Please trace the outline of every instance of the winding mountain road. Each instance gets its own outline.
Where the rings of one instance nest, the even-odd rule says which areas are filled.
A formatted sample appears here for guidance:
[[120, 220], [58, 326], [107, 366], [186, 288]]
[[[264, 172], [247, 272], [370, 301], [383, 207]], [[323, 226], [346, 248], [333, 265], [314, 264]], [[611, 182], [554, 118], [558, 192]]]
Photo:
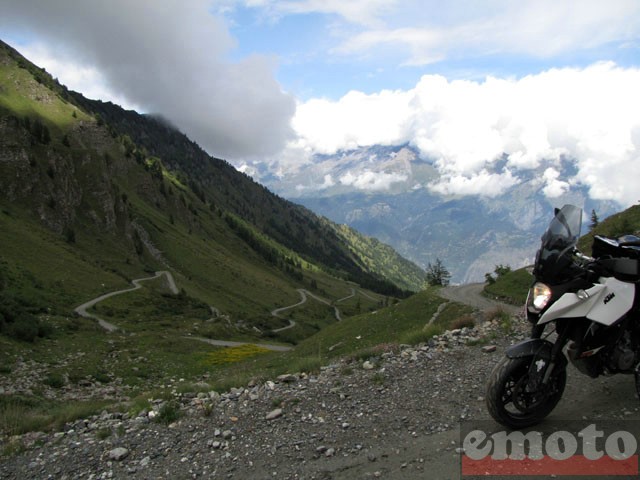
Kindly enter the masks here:
[[[122, 329], [121, 328], [88, 311], [91, 308], [102, 301], [115, 296], [135, 291], [142, 287], [141, 282], [153, 280], [165, 275], [167, 281], [168, 287], [172, 293], [178, 294], [179, 290], [172, 274], [167, 271], [157, 271], [154, 276], [132, 280], [133, 287], [107, 293], [99, 296], [75, 308], [74, 311], [82, 317], [90, 319], [96, 320], [100, 326], [108, 332], [114, 332]], [[271, 313], [272, 316], [279, 317], [282, 312], [298, 307], [306, 303], [310, 297], [319, 302], [325, 304], [334, 308], [334, 314], [337, 321], [342, 321], [341, 311], [328, 300], [314, 294], [305, 289], [297, 289], [301, 297], [300, 301], [294, 304], [274, 309]], [[214, 346], [229, 347], [233, 347], [251, 343], [264, 348], [274, 351], [287, 351], [292, 349], [292, 347], [281, 345], [211, 339], [207, 338], [187, 335], [182, 338], [204, 342]], [[284, 327], [273, 329], [273, 332], [281, 332], [295, 327], [298, 324], [293, 320], [289, 319], [289, 324]], [[350, 295], [340, 299], [335, 303], [344, 301], [353, 297], [356, 295], [356, 290], [352, 288]], [[219, 316], [219, 311], [214, 307], [210, 307], [214, 316]]]
[[[317, 301], [326, 305], [333, 306], [334, 310], [334, 314], [337, 321], [341, 321], [342, 319], [339, 309], [328, 300], [317, 296], [305, 289], [297, 289], [301, 297], [300, 301], [294, 304], [287, 306], [278, 308], [272, 311], [271, 315], [275, 317], [280, 317], [280, 313], [285, 311], [302, 305], [306, 303], [309, 297], [311, 297]], [[289, 325], [277, 329], [273, 329], [272, 331], [278, 333], [292, 328], [296, 326], [296, 321], [289, 319]], [[352, 294], [338, 301], [343, 301], [355, 295], [355, 289]]]
[[177, 294], [179, 292], [174, 279], [171, 273], [167, 271], [157, 271], [154, 276], [132, 280], [133, 287], [104, 294], [85, 303], [75, 308], [74, 311], [82, 317], [97, 320], [100, 326], [109, 332], [113, 332], [119, 329], [117, 326], [105, 320], [98, 316], [87, 311], [98, 303], [109, 298], [119, 295], [137, 290], [142, 287], [141, 282], [157, 279], [161, 276], [166, 276], [169, 288], [172, 293]]
[[[180, 293], [173, 276], [169, 271], [157, 271], [154, 276], [132, 280], [133, 287], [104, 294], [89, 301], [81, 305], [73, 310], [82, 317], [96, 320], [102, 328], [109, 332], [114, 332], [122, 329], [96, 315], [87, 311], [98, 303], [114, 296], [135, 291], [142, 287], [141, 282], [152, 280], [156, 279], [164, 275], [167, 279], [168, 287], [173, 294]], [[291, 347], [281, 345], [267, 344], [248, 342], [239, 342], [223, 340], [218, 340], [192, 336], [184, 336], [183, 338], [204, 342], [214, 346], [229, 347], [239, 346], [250, 343], [274, 351], [286, 351], [291, 350]], [[211, 307], [213, 315], [218, 312], [214, 307]]]

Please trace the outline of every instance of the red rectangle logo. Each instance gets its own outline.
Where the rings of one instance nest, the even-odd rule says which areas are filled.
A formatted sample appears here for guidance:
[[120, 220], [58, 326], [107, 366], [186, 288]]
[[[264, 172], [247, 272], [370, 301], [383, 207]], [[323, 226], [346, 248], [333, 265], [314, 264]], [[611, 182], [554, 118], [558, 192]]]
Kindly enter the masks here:
[[462, 476], [513, 476], [538, 475], [581, 476], [585, 475], [596, 476], [604, 475], [615, 476], [637, 476], [639, 472], [638, 465], [638, 454], [622, 460], [617, 460], [607, 456], [602, 457], [596, 460], [591, 460], [582, 455], [576, 455], [563, 460], [557, 460], [548, 456], [535, 460], [528, 458], [517, 460], [510, 459], [498, 460], [492, 459], [490, 456], [479, 460], [475, 460], [463, 455], [462, 460]]

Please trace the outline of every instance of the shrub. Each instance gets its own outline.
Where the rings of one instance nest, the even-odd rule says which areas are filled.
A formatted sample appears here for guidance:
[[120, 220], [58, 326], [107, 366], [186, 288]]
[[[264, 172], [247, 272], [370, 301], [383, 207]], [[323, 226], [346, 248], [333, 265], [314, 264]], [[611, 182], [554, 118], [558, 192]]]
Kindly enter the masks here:
[[104, 440], [111, 436], [113, 434], [112, 433], [111, 429], [107, 427], [104, 427], [96, 431], [96, 438], [99, 440]]
[[43, 383], [44, 383], [49, 386], [56, 389], [59, 389], [63, 387], [65, 383], [64, 379], [62, 375], [58, 373], [51, 373], [53, 374], [49, 374], [44, 380]]
[[402, 337], [402, 342], [411, 345], [415, 345], [428, 342], [434, 336], [442, 334], [445, 330], [443, 326], [436, 324], [427, 325], [423, 328], [409, 332]]
[[486, 321], [496, 321], [501, 327], [505, 333], [511, 332], [513, 328], [512, 318], [510, 314], [500, 307], [497, 307], [494, 309], [486, 312]]
[[204, 360], [205, 365], [221, 365], [238, 362], [257, 355], [270, 352], [266, 348], [251, 344], [239, 345], [239, 346], [223, 348], [207, 353]]
[[39, 320], [34, 316], [25, 312], [20, 312], [14, 319], [12, 323], [7, 325], [6, 331], [9, 336], [18, 340], [29, 342], [34, 342], [39, 333]]
[[460, 317], [452, 322], [450, 326], [451, 329], [459, 329], [467, 327], [467, 328], [471, 328], [475, 326], [475, 321], [472, 315], [467, 315]]
[[377, 372], [371, 377], [371, 381], [376, 385], [380, 386], [384, 384], [385, 382], [385, 375], [379, 372]]
[[112, 380], [110, 376], [106, 373], [101, 371], [97, 371], [93, 376], [94, 379], [99, 382], [103, 384], [110, 383]]
[[160, 409], [157, 416], [155, 418], [157, 422], [165, 424], [170, 424], [174, 422], [180, 418], [180, 410], [177, 402], [173, 401], [168, 401], [163, 404]]
[[38, 310], [34, 306], [24, 299], [11, 295], [7, 291], [0, 294], [0, 332], [8, 336], [21, 341], [33, 342], [38, 337], [48, 336], [52, 333], [52, 329], [50, 325], [43, 323], [34, 315], [29, 311]]

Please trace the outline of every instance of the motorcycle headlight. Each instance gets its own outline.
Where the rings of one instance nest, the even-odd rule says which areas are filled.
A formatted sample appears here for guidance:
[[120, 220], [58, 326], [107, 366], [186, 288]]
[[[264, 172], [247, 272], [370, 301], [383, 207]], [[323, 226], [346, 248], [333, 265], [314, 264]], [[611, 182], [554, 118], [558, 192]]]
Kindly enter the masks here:
[[550, 288], [546, 285], [538, 282], [534, 284], [529, 293], [529, 307], [536, 312], [540, 312], [547, 306], [550, 301], [552, 297], [552, 292]]

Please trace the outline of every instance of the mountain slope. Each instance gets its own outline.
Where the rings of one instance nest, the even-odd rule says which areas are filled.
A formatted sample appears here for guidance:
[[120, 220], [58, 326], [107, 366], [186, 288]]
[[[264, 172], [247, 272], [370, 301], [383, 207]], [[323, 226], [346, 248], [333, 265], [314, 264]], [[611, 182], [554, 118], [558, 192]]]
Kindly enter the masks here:
[[394, 249], [375, 238], [363, 235], [356, 230], [344, 224], [338, 225], [325, 219], [328, 225], [336, 231], [337, 235], [347, 243], [352, 252], [369, 268], [380, 273], [395, 284], [406, 290], [415, 290], [423, 285], [425, 280], [425, 272], [413, 263], [400, 256]]
[[[0, 293], [26, 305], [32, 311], [67, 315], [75, 306], [99, 294], [125, 287], [132, 278], [142, 277], [141, 272], [170, 269], [187, 295], [214, 307], [219, 314], [207, 328], [228, 335], [253, 336], [285, 323], [269, 315], [275, 307], [296, 303], [302, 285], [334, 298], [341, 298], [351, 290], [349, 280], [387, 295], [404, 295], [404, 291], [382, 277], [377, 266], [362, 261], [328, 223], [306, 209], [279, 198], [221, 160], [211, 158], [195, 144], [161, 120], [125, 111], [114, 105], [86, 100], [79, 94], [67, 91], [45, 72], [24, 59], [10, 47], [0, 43], [0, 233], [3, 248], [0, 254]], [[306, 336], [319, 328], [324, 320], [292, 337]], [[330, 320], [332, 312], [317, 314]]]
[[[279, 243], [297, 252], [309, 260], [328, 267], [332, 274], [343, 276], [366, 287], [400, 296], [400, 291], [384, 280], [381, 274], [383, 270], [375, 264], [365, 264], [352, 254], [342, 238], [338, 237], [328, 222], [324, 222], [308, 209], [285, 200], [275, 195], [246, 175], [239, 173], [234, 167], [224, 160], [212, 158], [198, 146], [163, 120], [152, 116], [144, 116], [131, 111], [124, 111], [113, 104], [86, 100], [71, 92], [72, 97], [82, 106], [102, 119], [119, 134], [126, 134], [146, 153], [161, 158], [165, 166], [185, 182], [202, 200], [239, 216]], [[420, 282], [410, 285], [411, 291], [421, 288]]]

